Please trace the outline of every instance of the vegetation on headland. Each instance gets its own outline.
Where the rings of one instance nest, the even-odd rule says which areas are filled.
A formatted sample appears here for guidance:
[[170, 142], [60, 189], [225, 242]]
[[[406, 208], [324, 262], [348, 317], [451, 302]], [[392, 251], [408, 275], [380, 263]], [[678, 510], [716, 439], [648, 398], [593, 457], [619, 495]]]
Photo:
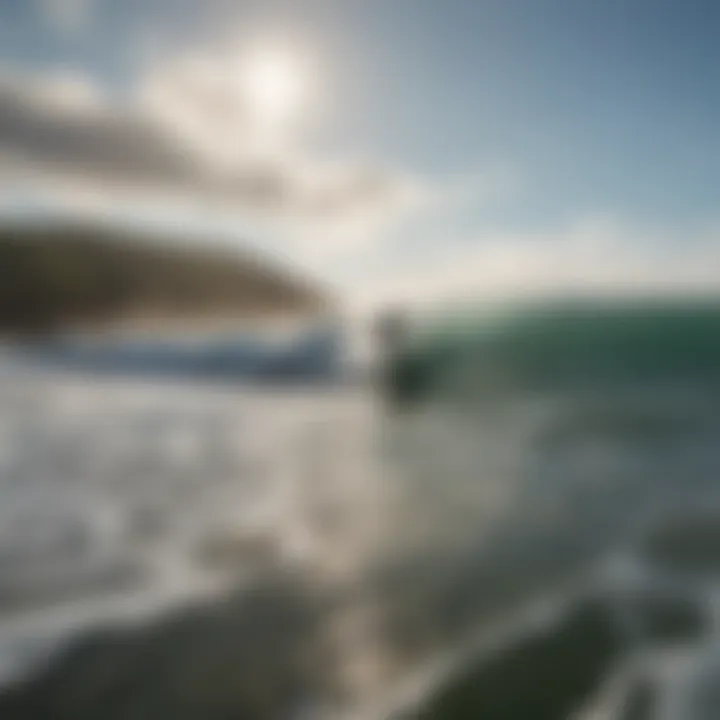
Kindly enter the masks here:
[[17, 225], [0, 227], [0, 332], [15, 334], [44, 333], [78, 327], [90, 327], [130, 321], [158, 320], [237, 318], [317, 312], [329, 302], [323, 291], [307, 281], [248, 252], [243, 254], [220, 248], [187, 243], [182, 239], [172, 242], [141, 236], [139, 232], [79, 224]]

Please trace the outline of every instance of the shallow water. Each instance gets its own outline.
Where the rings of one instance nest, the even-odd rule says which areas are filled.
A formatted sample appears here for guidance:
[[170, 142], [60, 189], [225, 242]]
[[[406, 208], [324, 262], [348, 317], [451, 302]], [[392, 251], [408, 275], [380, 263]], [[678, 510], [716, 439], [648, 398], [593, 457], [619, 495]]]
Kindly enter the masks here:
[[146, 717], [373, 718], [423, 713], [436, 718], [710, 718], [720, 707], [713, 695], [720, 650], [715, 631], [720, 602], [720, 413], [715, 392], [696, 386], [617, 387], [614, 392], [507, 395], [473, 403], [428, 403], [422, 410], [392, 415], [365, 389], [275, 389], [70, 376], [5, 366], [0, 391], [0, 669], [7, 693], [0, 699], [1, 717], [99, 717], [111, 702], [117, 717], [133, 717], [147, 701]]

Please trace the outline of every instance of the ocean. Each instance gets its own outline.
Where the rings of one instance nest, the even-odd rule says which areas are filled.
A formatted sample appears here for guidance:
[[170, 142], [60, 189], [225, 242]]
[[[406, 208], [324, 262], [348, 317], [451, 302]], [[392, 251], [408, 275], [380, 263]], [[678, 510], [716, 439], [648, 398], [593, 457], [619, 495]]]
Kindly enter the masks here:
[[272, 386], [225, 380], [208, 384], [193, 378], [78, 373], [4, 360], [0, 383], [0, 718], [199, 718], [380, 720], [387, 718], [582, 720], [701, 720], [719, 717], [720, 635], [720, 422], [717, 312], [706, 307], [559, 311], [511, 319], [421, 343], [393, 369], [411, 381], [398, 404], [369, 386], [339, 383]]

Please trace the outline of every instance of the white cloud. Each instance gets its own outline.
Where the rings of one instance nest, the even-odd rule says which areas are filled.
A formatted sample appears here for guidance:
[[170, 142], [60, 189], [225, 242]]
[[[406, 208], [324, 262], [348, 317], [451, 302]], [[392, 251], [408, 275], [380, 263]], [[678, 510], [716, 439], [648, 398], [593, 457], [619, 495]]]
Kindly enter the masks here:
[[430, 303], [449, 300], [486, 299], [522, 295], [530, 296], [563, 294], [582, 295], [662, 293], [717, 293], [720, 256], [720, 233], [711, 228], [689, 236], [633, 227], [606, 216], [582, 218], [556, 230], [519, 233], [487, 233], [455, 246], [456, 251], [413, 263], [409, 257], [403, 263], [385, 266], [385, 278], [356, 287], [355, 302], [363, 306], [393, 302]]
[[720, 233], [710, 229], [696, 234], [695, 241], [665, 237], [604, 216], [586, 217], [558, 228], [529, 232], [489, 231], [448, 245], [438, 237], [432, 255], [395, 250], [393, 233], [409, 219], [432, 218], [441, 233], [443, 219], [484, 203], [504, 202], [508, 193], [516, 194], [521, 178], [512, 168], [495, 168], [457, 178], [429, 180], [392, 163], [343, 156], [329, 159], [312, 150], [297, 127], [285, 128], [284, 135], [268, 137], [256, 125], [243, 97], [220, 54], [198, 53], [153, 64], [123, 103], [106, 95], [85, 78], [66, 74], [36, 77], [0, 72], [0, 185], [31, 195], [34, 190], [80, 212], [114, 213], [124, 207], [146, 215], [154, 205], [166, 216], [212, 216], [216, 223], [247, 228], [251, 240], [260, 237], [279, 239], [310, 267], [332, 273], [334, 261], [346, 268], [358, 260], [358, 275], [346, 278], [358, 304], [560, 292], [636, 292], [655, 289], [696, 290], [715, 286], [720, 255]]
[[172, 196], [179, 203], [202, 203], [221, 212], [264, 218], [278, 226], [285, 224], [340, 236], [393, 222], [420, 200], [422, 182], [411, 173], [370, 161], [358, 162], [348, 158], [328, 160], [310, 152], [296, 137], [287, 136], [283, 143], [263, 144], [264, 139], [246, 118], [243, 101], [223, 79], [218, 61], [199, 56], [191, 62], [185, 59], [156, 68], [140, 82], [136, 93], [126, 103], [113, 102], [81, 78], [64, 76], [31, 77], [8, 74], [0, 75], [0, 148], [5, 178], [31, 179], [48, 191], [96, 194], [105, 193], [119, 201], [157, 196], [165, 202]]

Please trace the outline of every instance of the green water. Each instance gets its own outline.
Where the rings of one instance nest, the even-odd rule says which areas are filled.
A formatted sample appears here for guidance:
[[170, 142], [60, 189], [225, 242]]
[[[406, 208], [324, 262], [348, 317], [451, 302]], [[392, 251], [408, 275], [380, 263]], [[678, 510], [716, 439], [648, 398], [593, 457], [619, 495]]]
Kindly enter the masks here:
[[661, 301], [559, 303], [515, 306], [489, 312], [480, 308], [453, 313], [449, 312], [419, 320], [404, 350], [391, 365], [388, 380], [391, 393], [400, 400], [411, 400], [431, 396], [448, 387], [456, 377], [521, 390], [631, 382], [715, 380], [720, 378], [720, 301]]

